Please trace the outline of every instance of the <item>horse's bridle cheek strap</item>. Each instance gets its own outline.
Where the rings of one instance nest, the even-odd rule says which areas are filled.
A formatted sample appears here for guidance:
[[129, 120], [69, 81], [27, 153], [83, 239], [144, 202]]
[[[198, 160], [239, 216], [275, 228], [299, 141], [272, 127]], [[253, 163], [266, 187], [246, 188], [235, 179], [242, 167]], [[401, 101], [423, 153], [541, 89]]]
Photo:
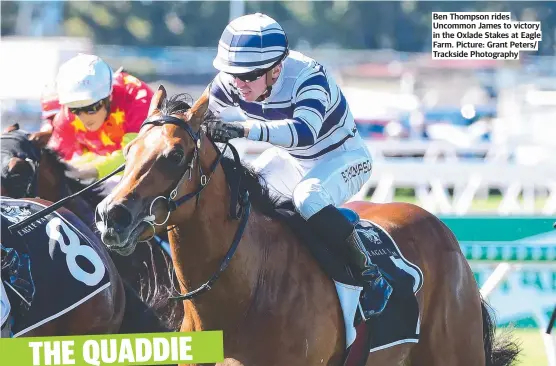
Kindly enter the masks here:
[[[198, 205], [200, 194], [209, 183], [228, 146], [232, 152], [236, 165], [241, 165], [238, 152], [233, 145], [226, 143], [224, 150], [221, 153], [217, 146], [213, 143], [214, 147], [218, 153], [218, 157], [214, 160], [209, 169], [208, 174], [204, 174], [200, 163], [201, 135], [201, 130], [194, 132], [189, 125], [180, 119], [172, 116], [154, 116], [149, 118], [143, 123], [141, 127], [150, 124], [156, 125], [173, 124], [182, 127], [190, 136], [194, 143], [194, 150], [192, 158], [187, 168], [170, 194], [166, 199], [168, 204], [168, 216], [163, 224], [167, 222], [171, 212], [175, 211], [177, 207], [196, 196]], [[250, 208], [249, 195], [247, 191], [241, 192], [241, 175], [238, 175], [239, 178], [231, 184], [230, 217], [233, 219], [241, 219], [229, 249], [222, 261], [217, 271], [211, 276], [207, 282], [192, 292], [174, 297], [171, 299], [180, 300], [191, 299], [211, 289], [214, 282], [218, 279], [220, 274], [227, 268], [240, 242], [247, 224], [250, 213]], [[185, 195], [176, 200], [177, 192], [184, 182], [188, 172], [190, 181], [195, 162], [199, 168], [200, 178], [200, 183], [196, 190]], [[150, 218], [154, 217], [151, 204], [151, 212], [149, 212]], [[237, 207], [239, 203], [239, 211]]]

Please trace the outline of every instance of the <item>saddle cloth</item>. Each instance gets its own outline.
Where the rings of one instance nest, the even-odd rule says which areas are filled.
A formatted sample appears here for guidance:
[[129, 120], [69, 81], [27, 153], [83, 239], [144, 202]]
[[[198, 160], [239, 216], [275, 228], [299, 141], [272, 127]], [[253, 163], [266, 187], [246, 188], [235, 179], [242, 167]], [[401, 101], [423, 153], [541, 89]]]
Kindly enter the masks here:
[[406, 259], [401, 252], [395, 242], [385, 230], [375, 223], [365, 219], [360, 220], [357, 213], [344, 207], [339, 210], [353, 223], [373, 262], [392, 286], [393, 290], [383, 312], [364, 321], [362, 314], [364, 302], [359, 300], [364, 296], [377, 299], [384, 294], [365, 294], [360, 287], [348, 285], [345, 280], [350, 274], [344, 264], [339, 262], [335, 256], [326, 249], [318, 235], [311, 230], [304, 219], [295, 212], [290, 202], [285, 202], [277, 211], [280, 215], [300, 238], [323, 269], [334, 281], [342, 309], [346, 328], [346, 348], [350, 347], [356, 339], [356, 327], [364, 322], [369, 333], [365, 342], [368, 352], [373, 352], [399, 344], [409, 342], [417, 343], [419, 338], [419, 329], [420, 325], [419, 310], [416, 294], [423, 285], [423, 275], [420, 268]]
[[8, 296], [14, 321], [12, 326], [13, 336], [18, 337], [47, 322], [61, 316], [110, 286], [109, 274], [101, 258], [87, 236], [66, 219], [56, 212], [41, 217], [12, 233], [8, 227], [41, 210], [46, 206], [32, 201], [2, 197], [0, 201], [0, 210], [2, 222], [2, 242], [3, 252], [11, 255], [2, 257], [2, 280], [6, 286], [6, 292]]

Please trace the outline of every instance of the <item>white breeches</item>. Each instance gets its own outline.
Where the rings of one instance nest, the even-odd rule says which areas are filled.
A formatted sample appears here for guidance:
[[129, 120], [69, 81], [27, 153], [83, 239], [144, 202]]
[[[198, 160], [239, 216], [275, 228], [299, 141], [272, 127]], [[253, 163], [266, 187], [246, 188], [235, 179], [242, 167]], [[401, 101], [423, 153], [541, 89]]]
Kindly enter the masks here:
[[295, 159], [284, 150], [277, 147], [273, 147], [266, 150], [251, 164], [265, 179], [272, 194], [281, 196], [285, 199], [291, 199], [299, 213], [306, 220], [328, 205], [340, 206], [358, 193], [366, 181], [370, 178], [372, 169], [372, 158], [367, 148], [363, 146], [357, 150], [345, 151], [341, 148], [329, 153], [317, 161], [304, 161]]

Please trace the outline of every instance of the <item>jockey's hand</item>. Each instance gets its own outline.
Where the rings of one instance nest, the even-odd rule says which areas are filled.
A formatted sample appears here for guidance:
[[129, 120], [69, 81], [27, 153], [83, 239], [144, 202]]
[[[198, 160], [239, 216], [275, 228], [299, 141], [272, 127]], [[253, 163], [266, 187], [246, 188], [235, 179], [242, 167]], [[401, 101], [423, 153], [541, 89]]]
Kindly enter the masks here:
[[66, 176], [72, 179], [81, 180], [79, 181], [97, 180], [98, 176], [98, 172], [96, 168], [92, 166], [84, 166], [76, 167], [70, 165], [70, 168], [66, 172]]
[[241, 138], [246, 136], [246, 132], [244, 126], [240, 123], [236, 122], [230, 123], [219, 121], [211, 121], [206, 124], [206, 131], [207, 135], [213, 142], [226, 143], [231, 139], [237, 138]]

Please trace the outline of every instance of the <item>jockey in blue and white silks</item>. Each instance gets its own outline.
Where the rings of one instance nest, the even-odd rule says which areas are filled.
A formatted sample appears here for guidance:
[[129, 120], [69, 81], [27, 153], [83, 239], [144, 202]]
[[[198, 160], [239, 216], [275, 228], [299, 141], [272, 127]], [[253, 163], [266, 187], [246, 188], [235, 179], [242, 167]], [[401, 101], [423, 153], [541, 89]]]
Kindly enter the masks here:
[[263, 141], [274, 145], [252, 163], [268, 182], [271, 190], [291, 199], [300, 214], [323, 239], [331, 247], [340, 249], [346, 260], [356, 271], [357, 285], [376, 287], [378, 282], [385, 286], [385, 281], [376, 269], [355, 230], [353, 225], [337, 208], [354, 196], [371, 176], [372, 158], [357, 129], [347, 101], [336, 83], [324, 66], [301, 53], [289, 50], [285, 32], [275, 20], [259, 12], [234, 19], [225, 29], [218, 44], [218, 53], [212, 64], [220, 71], [209, 87], [209, 109], [218, 116], [226, 107], [239, 107], [247, 119], [240, 122], [209, 122], [207, 134], [216, 142], [226, 142], [230, 139], [243, 137], [255, 141]]

